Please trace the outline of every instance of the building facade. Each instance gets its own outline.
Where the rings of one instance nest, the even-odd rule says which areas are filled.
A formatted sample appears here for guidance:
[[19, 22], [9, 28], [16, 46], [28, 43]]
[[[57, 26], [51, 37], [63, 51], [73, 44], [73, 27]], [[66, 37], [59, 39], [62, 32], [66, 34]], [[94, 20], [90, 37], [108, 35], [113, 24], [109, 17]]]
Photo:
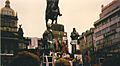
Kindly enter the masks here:
[[0, 19], [0, 24], [1, 38], [0, 36], [1, 44], [0, 42], [1, 46], [0, 44], [1, 48], [0, 54], [1, 58], [1, 66], [4, 65], [2, 66], [6, 66], [11, 60], [14, 54], [15, 53], [16, 53], [19, 48], [19, 44], [18, 46], [19, 41], [18, 26], [17, 28], [18, 19], [17, 15], [14, 10], [10, 7], [10, 2], [11, 1], [7, 0], [5, 2], [5, 7], [1, 8], [0, 11], [0, 17], [1, 21]]
[[96, 28], [90, 28], [90, 30], [86, 30], [88, 31], [82, 33], [82, 35], [80, 35], [79, 42], [80, 50], [82, 54], [83, 58], [83, 62], [85, 66], [93, 65], [94, 61], [94, 51], [95, 47], [94, 42], [94, 29]]
[[87, 50], [94, 50], [94, 28], [90, 28], [90, 30], [86, 30], [88, 31], [82, 33], [82, 35], [80, 35], [79, 42], [81, 52], [83, 53]]
[[41, 38], [33, 37], [25, 37], [25, 42], [26, 42], [28, 46], [27, 45], [27, 49], [34, 49], [38, 48], [41, 40]]
[[0, 14], [1, 18], [1, 22], [0, 20], [1, 24], [0, 23], [1, 36], [1, 53], [4, 53], [13, 54], [15, 50], [16, 51], [18, 48], [18, 33], [17, 28], [18, 30], [17, 25], [18, 21], [17, 23], [18, 19], [17, 14], [15, 14], [15, 12], [10, 6], [10, 1], [8, 0], [5, 2], [5, 7], [1, 8]]
[[102, 5], [102, 9], [100, 14], [100, 18], [94, 23], [95, 28], [94, 32], [95, 36], [95, 40], [96, 54], [96, 61], [98, 60], [99, 63], [101, 63], [105, 60], [103, 59], [107, 59], [111, 57], [120, 56], [118, 55], [120, 51], [120, 0], [113, 0], [112, 2], [105, 6]]

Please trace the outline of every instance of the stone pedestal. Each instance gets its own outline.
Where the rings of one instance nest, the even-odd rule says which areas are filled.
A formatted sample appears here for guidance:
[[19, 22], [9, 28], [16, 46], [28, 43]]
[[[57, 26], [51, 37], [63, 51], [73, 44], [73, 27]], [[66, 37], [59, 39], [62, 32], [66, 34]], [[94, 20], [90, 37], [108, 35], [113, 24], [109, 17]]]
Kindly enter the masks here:
[[64, 32], [64, 25], [60, 24], [52, 24], [51, 29], [54, 31], [60, 31]]
[[[49, 41], [53, 41], [49, 44], [52, 45], [53, 46], [52, 51], [58, 52], [62, 52], [66, 51], [67, 43], [68, 43], [67, 40], [67, 32], [64, 32], [64, 25], [60, 24], [51, 24], [49, 28], [49, 29], [46, 30], [43, 35], [45, 35], [43, 36], [48, 38], [46, 38], [48, 42]], [[52, 39], [49, 38], [53, 37], [52, 38]], [[47, 43], [48, 45], [49, 43], [50, 42]], [[43, 39], [44, 39], [45, 38], [43, 38]], [[65, 50], [64, 51], [64, 49], [65, 49]]]
[[76, 51], [76, 45], [72, 45], [72, 53], [74, 54]]
[[71, 41], [72, 49], [72, 50], [73, 55], [76, 51], [76, 48], [77, 40], [73, 40]]

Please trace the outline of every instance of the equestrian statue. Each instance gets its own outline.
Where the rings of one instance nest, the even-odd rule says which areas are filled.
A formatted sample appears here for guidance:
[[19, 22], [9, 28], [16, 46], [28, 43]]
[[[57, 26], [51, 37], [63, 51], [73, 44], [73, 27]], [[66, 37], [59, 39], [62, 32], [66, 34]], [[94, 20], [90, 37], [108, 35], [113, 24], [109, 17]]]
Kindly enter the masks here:
[[46, 24], [47, 29], [48, 27], [48, 20], [51, 19], [52, 21], [51, 25], [52, 24], [55, 22], [56, 25], [57, 23], [58, 14], [60, 16], [62, 16], [61, 12], [60, 14], [59, 5], [58, 7], [59, 0], [47, 0], [47, 4], [45, 16]]

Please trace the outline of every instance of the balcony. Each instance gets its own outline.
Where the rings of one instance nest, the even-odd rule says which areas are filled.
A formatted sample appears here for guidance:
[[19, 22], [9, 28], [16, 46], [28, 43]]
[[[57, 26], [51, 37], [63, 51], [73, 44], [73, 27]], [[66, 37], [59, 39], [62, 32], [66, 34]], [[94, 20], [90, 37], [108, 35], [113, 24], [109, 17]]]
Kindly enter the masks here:
[[113, 30], [112, 30], [104, 34], [104, 37], [107, 37], [116, 33], [116, 29], [115, 29]]
[[116, 19], [111, 21], [106, 24], [105, 24], [94, 30], [95, 32], [95, 33], [104, 29], [120, 21], [120, 17], [116, 18]]

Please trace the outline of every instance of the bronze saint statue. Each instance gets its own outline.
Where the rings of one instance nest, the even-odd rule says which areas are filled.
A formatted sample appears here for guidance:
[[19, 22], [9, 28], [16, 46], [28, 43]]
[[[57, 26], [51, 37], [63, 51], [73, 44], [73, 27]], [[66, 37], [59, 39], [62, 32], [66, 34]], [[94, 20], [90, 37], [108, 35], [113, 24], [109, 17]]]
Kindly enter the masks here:
[[47, 0], [47, 4], [45, 16], [46, 24], [47, 28], [48, 26], [48, 20], [51, 19], [52, 21], [52, 25], [55, 20], [56, 25], [57, 23], [58, 14], [60, 16], [62, 16], [62, 14], [60, 14], [59, 5], [58, 7], [59, 0]]
[[23, 34], [24, 34], [23, 30], [21, 26], [23, 26], [21, 25], [23, 24], [19, 25], [18, 34], [19, 34], [19, 38], [23, 38]]
[[72, 40], [78, 40], [79, 35], [78, 32], [77, 33], [75, 28], [73, 28], [73, 32], [71, 32], [71, 36], [70, 36]]

